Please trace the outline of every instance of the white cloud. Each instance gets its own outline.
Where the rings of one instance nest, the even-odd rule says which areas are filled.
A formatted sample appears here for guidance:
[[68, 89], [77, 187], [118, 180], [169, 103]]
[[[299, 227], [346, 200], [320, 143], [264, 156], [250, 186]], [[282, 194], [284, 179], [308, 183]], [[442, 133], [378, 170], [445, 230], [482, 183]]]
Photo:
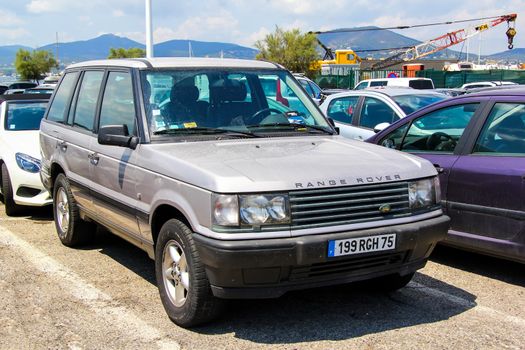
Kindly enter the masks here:
[[0, 38], [1, 36], [4, 43], [9, 42], [15, 44], [20, 43], [15, 41], [23, 38], [28, 37], [32, 34], [31, 33], [25, 29], [21, 28], [10, 28], [8, 29], [0, 28]]
[[115, 17], [124, 17], [125, 15], [124, 11], [123, 11], [119, 9], [112, 11], [112, 15]]
[[59, 12], [63, 12], [65, 8], [69, 8], [71, 1], [65, 0], [31, 0], [31, 2], [25, 6], [29, 12], [34, 13]]
[[0, 19], [1, 17], [0, 23], [0, 27], [10, 27], [22, 25], [25, 22], [12, 12], [0, 10]]

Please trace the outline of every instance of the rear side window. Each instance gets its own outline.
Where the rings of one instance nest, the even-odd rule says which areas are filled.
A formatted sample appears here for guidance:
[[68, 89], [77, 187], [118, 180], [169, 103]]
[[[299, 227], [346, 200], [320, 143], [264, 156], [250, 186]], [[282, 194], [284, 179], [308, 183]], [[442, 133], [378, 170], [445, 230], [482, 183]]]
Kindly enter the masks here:
[[360, 126], [363, 127], [373, 129], [379, 124], [384, 123], [388, 123], [390, 124], [399, 119], [399, 118], [392, 108], [382, 101], [376, 98], [366, 97], [363, 105], [361, 113]]
[[428, 80], [410, 80], [409, 83], [409, 87], [416, 89], [434, 89], [434, 87], [432, 81]]
[[47, 117], [47, 120], [58, 122], [64, 122], [65, 115], [65, 111], [69, 100], [73, 92], [77, 78], [79, 72], [73, 72], [71, 73], [67, 73], [60, 84], [53, 100], [50, 105]]
[[136, 113], [131, 75], [127, 72], [110, 72], [108, 77], [101, 108], [100, 117], [100, 127], [110, 125], [126, 125], [130, 135], [135, 133], [135, 120]]
[[28, 130], [38, 130], [48, 102], [16, 102], [14, 103], [9, 103], [7, 109], [7, 116], [5, 120], [5, 130], [13, 131]]
[[357, 85], [354, 89], [356, 90], [360, 90], [364, 89], [368, 87], [368, 82], [366, 81], [367, 82], [362, 82]]
[[387, 81], [371, 81], [370, 83], [370, 87], [386, 86], [387, 85]]

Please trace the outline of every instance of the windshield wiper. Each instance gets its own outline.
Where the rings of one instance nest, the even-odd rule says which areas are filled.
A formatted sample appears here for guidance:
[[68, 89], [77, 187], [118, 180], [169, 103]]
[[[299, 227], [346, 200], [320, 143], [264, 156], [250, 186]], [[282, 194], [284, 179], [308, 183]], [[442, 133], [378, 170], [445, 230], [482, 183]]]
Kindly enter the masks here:
[[325, 127], [314, 125], [309, 125], [294, 123], [271, 123], [267, 124], [263, 124], [251, 125], [245, 126], [249, 129], [262, 129], [269, 128], [267, 129], [276, 128], [278, 129], [283, 128], [290, 128], [295, 131], [303, 129], [310, 131], [314, 130], [323, 132], [331, 135], [335, 134], [330, 129]]
[[230, 136], [243, 136], [252, 138], [261, 137], [251, 132], [246, 132], [234, 130], [226, 129], [213, 128], [203, 127], [195, 127], [193, 128], [184, 128], [170, 129], [158, 130], [152, 133], [155, 135], [165, 135], [172, 134], [170, 135], [183, 134], [200, 134], [207, 135], [220, 134]]

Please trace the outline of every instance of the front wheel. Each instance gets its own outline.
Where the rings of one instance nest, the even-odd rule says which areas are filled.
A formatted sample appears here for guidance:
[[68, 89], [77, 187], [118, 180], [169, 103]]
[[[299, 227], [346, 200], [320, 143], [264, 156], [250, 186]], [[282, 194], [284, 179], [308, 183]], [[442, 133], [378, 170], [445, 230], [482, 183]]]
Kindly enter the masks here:
[[162, 227], [157, 241], [155, 253], [155, 266], [157, 283], [162, 303], [170, 319], [179, 326], [190, 327], [205, 323], [217, 317], [222, 310], [225, 301], [213, 296], [207, 276], [192, 237], [192, 231], [182, 222], [175, 219], [170, 219]]
[[59, 174], [55, 181], [53, 194], [53, 208], [55, 225], [59, 238], [64, 245], [71, 247], [87, 243], [94, 237], [96, 227], [91, 223], [83, 221], [80, 217], [79, 209], [71, 191], [70, 185], [68, 180], [64, 174]]
[[17, 204], [16, 204], [13, 198], [13, 190], [11, 181], [9, 173], [5, 163], [1, 165], [2, 181], [2, 188], [3, 200], [5, 207], [5, 212], [7, 216], [13, 216], [21, 213], [23, 207]]

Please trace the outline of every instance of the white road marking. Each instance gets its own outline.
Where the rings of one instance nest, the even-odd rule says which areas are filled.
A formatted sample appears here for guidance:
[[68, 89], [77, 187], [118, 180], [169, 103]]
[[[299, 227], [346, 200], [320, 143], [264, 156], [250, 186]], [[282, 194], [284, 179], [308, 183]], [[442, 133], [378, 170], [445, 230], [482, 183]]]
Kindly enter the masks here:
[[479, 305], [476, 303], [468, 300], [439, 290], [434, 288], [428, 287], [422, 284], [415, 282], [410, 282], [408, 287], [416, 288], [421, 291], [436, 298], [440, 298], [445, 299], [452, 303], [457, 304], [461, 306], [466, 308], [470, 308], [475, 311], [480, 312], [487, 314], [493, 318], [495, 318], [505, 322], [513, 323], [523, 327], [525, 327], [525, 319], [516, 316], [508, 315], [503, 312], [487, 307]]
[[160, 349], [172, 349], [176, 350], [181, 348], [177, 342], [164, 338], [162, 334], [157, 328], [153, 327], [129, 310], [122, 306], [117, 306], [111, 296], [103, 292], [87, 282], [74, 272], [20, 238], [14, 233], [0, 225], [0, 245], [12, 248], [22, 253], [24, 258], [34, 265], [34, 267], [57, 281], [61, 285], [62, 289], [78, 299], [90, 309], [101, 316], [108, 320], [112, 320], [112, 324], [116, 325], [122, 331], [130, 334], [132, 337], [141, 339], [148, 343], [155, 342]]

